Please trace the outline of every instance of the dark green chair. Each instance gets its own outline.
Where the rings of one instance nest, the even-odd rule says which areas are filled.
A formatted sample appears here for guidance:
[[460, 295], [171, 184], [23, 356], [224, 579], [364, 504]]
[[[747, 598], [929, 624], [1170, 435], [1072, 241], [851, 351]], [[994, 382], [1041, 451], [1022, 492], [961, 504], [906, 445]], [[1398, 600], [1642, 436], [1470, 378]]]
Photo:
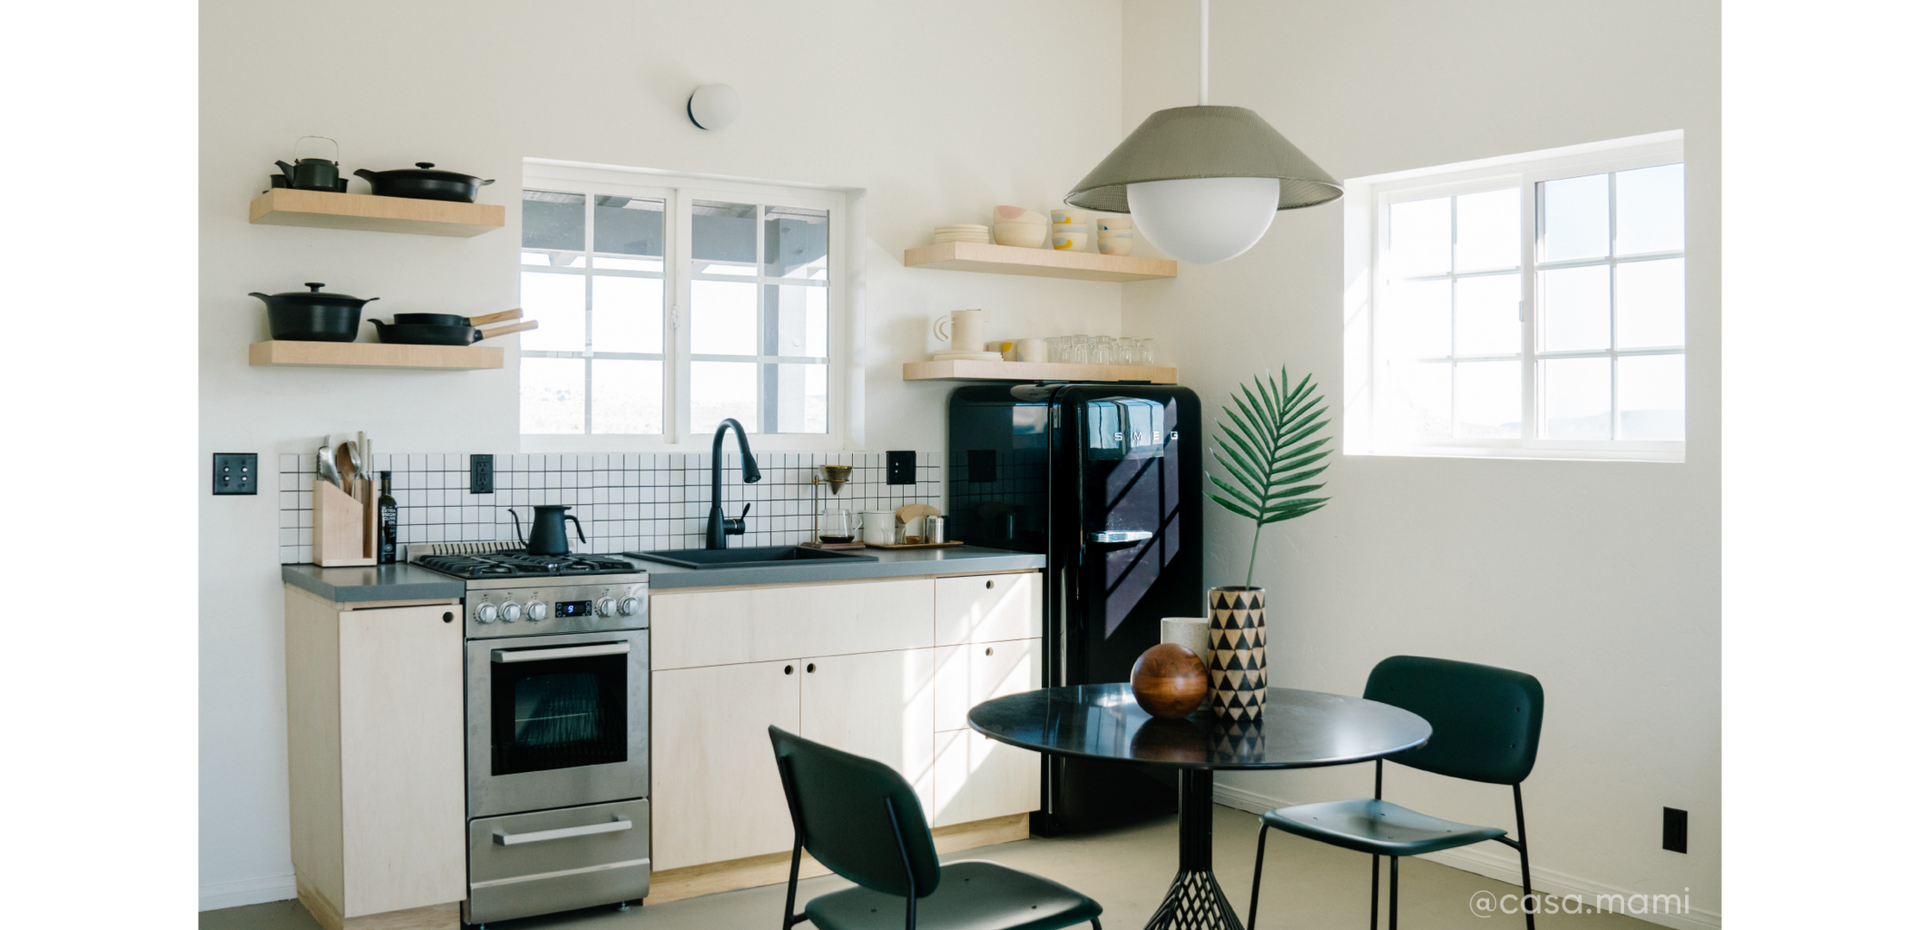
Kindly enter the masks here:
[[[1270, 810], [1263, 814], [1246, 930], [1254, 928], [1267, 829], [1274, 829], [1373, 855], [1371, 925], [1378, 930], [1380, 856], [1390, 857], [1389, 929], [1397, 930], [1398, 859], [1493, 840], [1518, 850], [1525, 902], [1531, 902], [1531, 880], [1520, 787], [1535, 763], [1542, 720], [1543, 691], [1532, 675], [1489, 666], [1435, 658], [1397, 656], [1381, 661], [1370, 673], [1364, 697], [1414, 712], [1431, 723], [1433, 734], [1425, 745], [1390, 757], [1397, 763], [1443, 775], [1512, 787], [1518, 840], [1508, 838], [1506, 830], [1439, 819], [1381, 800], [1384, 760], [1376, 760], [1375, 797], [1300, 805]], [[1531, 907], [1525, 907], [1528, 930], [1535, 926]]]
[[[808, 920], [821, 930], [866, 930], [902, 927], [911, 930], [1052, 930], [1086, 922], [1099, 930], [1100, 904], [1068, 888], [1036, 875], [983, 860], [964, 860], [940, 865], [920, 803], [905, 779], [882, 763], [809, 741], [776, 727], [768, 727], [793, 822], [795, 842], [783, 918], [783, 930]], [[794, 912], [801, 849], [857, 887], [812, 898], [802, 914]]]

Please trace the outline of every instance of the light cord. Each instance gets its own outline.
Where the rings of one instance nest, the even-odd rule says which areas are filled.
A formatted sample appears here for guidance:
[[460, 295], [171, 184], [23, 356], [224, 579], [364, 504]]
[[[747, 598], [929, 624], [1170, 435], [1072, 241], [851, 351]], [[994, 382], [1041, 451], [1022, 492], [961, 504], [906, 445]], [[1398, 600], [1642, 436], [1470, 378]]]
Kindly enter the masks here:
[[1204, 106], [1208, 105], [1208, 73], [1209, 51], [1208, 47], [1209, 19], [1209, 0], [1200, 0], [1199, 76], [1199, 105]]

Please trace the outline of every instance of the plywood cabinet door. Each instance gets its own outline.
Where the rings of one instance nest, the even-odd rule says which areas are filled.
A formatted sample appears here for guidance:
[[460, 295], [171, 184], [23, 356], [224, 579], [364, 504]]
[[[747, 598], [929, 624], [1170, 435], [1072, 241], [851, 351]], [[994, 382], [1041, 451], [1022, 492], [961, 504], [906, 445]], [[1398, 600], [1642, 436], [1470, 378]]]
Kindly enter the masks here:
[[930, 810], [933, 826], [937, 827], [1023, 813], [1040, 808], [1040, 754], [993, 741], [970, 729], [935, 734], [934, 802]]
[[457, 901], [466, 897], [465, 786], [463, 702], [463, 624], [459, 605], [338, 611], [340, 824], [343, 871], [343, 916], [349, 918]]
[[915, 789], [924, 806], [931, 804], [933, 791], [934, 675], [937, 649], [920, 649], [812, 658], [803, 665], [800, 734], [809, 739], [884, 763], [902, 774]]
[[791, 850], [791, 822], [766, 728], [770, 725], [801, 733], [801, 682], [804, 662], [797, 660], [655, 671], [652, 676], [652, 756], [654, 867], [655, 871]]
[[936, 579], [934, 597], [934, 644], [939, 646], [1034, 638], [1041, 636], [1041, 577], [1038, 572], [949, 577]]

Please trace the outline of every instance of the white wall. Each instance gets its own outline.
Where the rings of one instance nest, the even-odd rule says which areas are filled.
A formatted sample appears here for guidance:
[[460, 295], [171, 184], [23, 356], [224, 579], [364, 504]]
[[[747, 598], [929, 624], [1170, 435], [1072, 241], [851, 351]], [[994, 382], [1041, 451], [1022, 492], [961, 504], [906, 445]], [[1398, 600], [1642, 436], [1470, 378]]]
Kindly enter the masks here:
[[[522, 158], [541, 157], [866, 189], [866, 449], [943, 449], [945, 383], [902, 384], [898, 365], [932, 347], [926, 320], [954, 308], [992, 309], [991, 337], [1119, 330], [1120, 285], [902, 269], [902, 251], [929, 241], [934, 223], [980, 222], [997, 202], [1047, 209], [1120, 139], [1119, 10], [1116, 1], [963, 3], [807, 2], [332, 3], [321, 8], [215, 0], [201, 4], [200, 452], [258, 451], [264, 463], [311, 448], [326, 431], [366, 429], [387, 452], [512, 451], [518, 447], [515, 370], [461, 373], [249, 369], [245, 346], [266, 337], [263, 308], [248, 291], [278, 292], [319, 280], [337, 292], [383, 298], [368, 310], [479, 313], [517, 306], [518, 187]], [[289, 897], [282, 640], [275, 495], [200, 499], [200, 871], [203, 908]], [[467, 240], [247, 224], [246, 205], [301, 134], [338, 138], [345, 167], [394, 168], [422, 160], [498, 179], [481, 201], [509, 204], [507, 229]], [[683, 115], [687, 94], [708, 81], [733, 84], [746, 100], [740, 122], [719, 133], [696, 130]], [[1061, 50], [1092, 51], [1071, 69], [1084, 79], [1059, 81]]]
[[[1212, 5], [1211, 103], [1252, 107], [1337, 179], [1681, 128], [1688, 164], [1689, 447], [1685, 465], [1336, 456], [1325, 476], [1334, 501], [1322, 511], [1264, 532], [1255, 579], [1270, 588], [1270, 661], [1276, 684], [1357, 693], [1375, 661], [1397, 653], [1436, 655], [1523, 669], [1541, 678], [1548, 701], [1540, 760], [1525, 788], [1537, 884], [1554, 891], [1688, 892], [1695, 924], [1717, 924], [1720, 907], [1719, 507], [1720, 433], [1719, 25], [1717, 4], [1652, 0], [1543, 3], [1527, 0], [1409, 3], [1399, 0], [1221, 0]], [[1334, 205], [1280, 214], [1264, 241], [1243, 257], [1217, 266], [1183, 266], [1178, 280], [1127, 286], [1123, 300], [1127, 336], [1154, 336], [1209, 405], [1267, 367], [1317, 375], [1338, 410], [1342, 377], [1342, 210]], [[1126, 0], [1124, 124], [1129, 131], [1153, 110], [1195, 103], [1197, 4]], [[1386, 775], [1387, 796], [1422, 810], [1473, 822], [1511, 824], [1508, 792], [1396, 768]], [[1370, 792], [1371, 767], [1222, 777], [1221, 797], [1247, 806], [1357, 796]], [[1250, 526], [1210, 509], [1209, 583], [1242, 581]], [[1691, 853], [1660, 850], [1662, 805], [1691, 811]], [[1497, 875], [1518, 875], [1513, 854], [1491, 844], [1449, 861]]]

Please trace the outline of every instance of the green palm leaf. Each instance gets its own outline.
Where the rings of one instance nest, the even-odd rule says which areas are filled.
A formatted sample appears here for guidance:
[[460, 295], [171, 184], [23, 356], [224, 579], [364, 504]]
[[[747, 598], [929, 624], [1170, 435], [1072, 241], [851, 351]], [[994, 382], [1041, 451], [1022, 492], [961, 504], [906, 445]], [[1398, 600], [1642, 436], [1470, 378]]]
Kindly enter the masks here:
[[1327, 408], [1310, 375], [1292, 383], [1284, 366], [1277, 385], [1269, 371], [1264, 382], [1257, 378], [1230, 397], [1231, 405], [1222, 408], [1231, 424], [1217, 421], [1219, 447], [1210, 451], [1225, 475], [1206, 474], [1212, 488], [1205, 495], [1230, 513], [1253, 520], [1256, 526], [1247, 583], [1250, 587], [1261, 527], [1299, 517], [1324, 507], [1330, 497], [1305, 498], [1324, 487], [1324, 483], [1309, 484], [1326, 470], [1331, 437], [1312, 438], [1328, 425]]

